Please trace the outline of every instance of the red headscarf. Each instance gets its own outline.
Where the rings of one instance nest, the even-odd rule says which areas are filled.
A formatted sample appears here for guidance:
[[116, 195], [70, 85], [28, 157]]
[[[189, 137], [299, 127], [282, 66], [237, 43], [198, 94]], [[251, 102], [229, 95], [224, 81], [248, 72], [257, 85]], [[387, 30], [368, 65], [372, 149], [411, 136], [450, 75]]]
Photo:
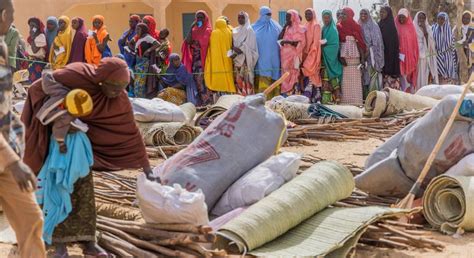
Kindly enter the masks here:
[[[54, 79], [58, 82], [71, 89], [82, 89], [88, 92], [93, 100], [94, 108], [91, 114], [80, 119], [90, 127], [87, 134], [91, 142], [94, 155], [94, 170], [117, 170], [127, 168], [141, 168], [149, 165], [143, 140], [135, 123], [131, 104], [125, 91], [115, 98], [110, 98], [103, 94], [101, 83], [108, 81], [125, 83], [129, 81], [130, 74], [126, 63], [118, 58], [103, 58], [97, 68], [89, 64], [77, 62], [68, 65], [62, 69], [56, 70], [53, 74]], [[30, 88], [23, 112], [21, 117], [26, 129], [26, 141], [24, 161], [35, 173], [39, 172], [48, 153], [50, 134], [48, 127], [42, 124], [35, 116], [48, 98], [42, 89], [42, 80], [37, 80]]]
[[145, 16], [143, 19], [143, 21], [147, 21], [148, 23], [148, 29], [149, 29], [148, 33], [154, 38], [158, 40], [159, 38], [159, 33], [160, 33], [157, 29], [156, 31], [157, 24], [155, 19], [151, 16]]
[[[201, 57], [202, 67], [204, 70], [204, 66], [207, 55], [207, 51], [209, 46], [210, 37], [212, 32], [212, 27], [210, 23], [208, 14], [204, 10], [200, 10], [196, 12], [195, 23], [197, 22], [197, 15], [200, 13], [204, 15], [204, 19], [202, 27], [194, 26], [191, 32], [193, 42], [194, 41], [198, 41], [201, 48]], [[183, 63], [188, 71], [188, 72], [192, 73], [192, 55], [190, 47], [185, 40], [182, 47]]]
[[360, 25], [354, 20], [354, 16], [355, 16], [354, 12], [351, 8], [347, 7], [343, 9], [344, 14], [346, 15], [346, 19], [337, 24], [337, 28], [339, 33], [339, 38], [341, 42], [346, 42], [346, 36], [353, 36], [356, 40], [358, 46], [365, 52], [367, 48], [364, 39]]
[[408, 10], [404, 8], [399, 11], [398, 15], [404, 15], [406, 18], [406, 24], [401, 24], [398, 17], [395, 18], [395, 24], [398, 32], [400, 53], [401, 54], [405, 55], [404, 61], [400, 61], [400, 66], [401, 74], [407, 76], [407, 80], [416, 87], [417, 77], [417, 67], [419, 55], [419, 51], [417, 37], [417, 33], [414, 25], [412, 19]]
[[[33, 17], [28, 20], [28, 25], [31, 22], [33, 22], [37, 24], [38, 25], [40, 34], [43, 33], [45, 33], [45, 26], [42, 21], [38, 18], [37, 17]], [[32, 40], [31, 36], [28, 36], [27, 41], [30, 45], [33, 41], [33, 38]]]

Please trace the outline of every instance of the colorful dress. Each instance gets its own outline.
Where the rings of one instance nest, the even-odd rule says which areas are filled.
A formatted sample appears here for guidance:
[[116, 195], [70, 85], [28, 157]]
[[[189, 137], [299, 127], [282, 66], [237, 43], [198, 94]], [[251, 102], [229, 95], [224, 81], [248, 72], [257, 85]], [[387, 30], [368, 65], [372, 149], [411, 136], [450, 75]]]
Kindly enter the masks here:
[[[47, 63], [46, 64], [47, 45], [47, 41], [46, 37], [44, 33], [44, 24], [37, 18], [30, 18], [28, 22], [29, 23], [33, 22], [37, 23], [39, 30], [38, 34], [33, 38], [30, 35], [27, 40], [26, 51], [30, 60], [28, 67], [29, 76], [29, 80], [31, 84], [37, 80], [41, 78], [42, 72]], [[38, 48], [37, 52], [33, 52], [33, 44]]]
[[157, 44], [157, 41], [151, 35], [147, 34], [143, 37], [138, 39], [135, 49], [136, 55], [136, 62], [134, 72], [134, 83], [133, 92], [135, 97], [142, 98], [148, 98], [150, 99], [156, 97], [158, 93], [157, 82], [153, 67], [156, 63], [156, 56], [155, 51], [151, 51], [149, 55], [145, 55], [145, 52], [149, 49], [155, 44]]

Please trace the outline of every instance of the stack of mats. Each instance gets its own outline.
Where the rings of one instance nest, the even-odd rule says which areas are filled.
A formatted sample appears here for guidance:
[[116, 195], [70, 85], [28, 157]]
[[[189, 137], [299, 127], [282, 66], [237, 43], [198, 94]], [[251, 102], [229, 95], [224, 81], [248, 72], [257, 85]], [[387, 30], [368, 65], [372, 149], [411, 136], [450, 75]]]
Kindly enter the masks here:
[[247, 253], [258, 256], [279, 257], [313, 257], [317, 256], [340, 257], [345, 257], [356, 244], [368, 225], [385, 216], [393, 216], [402, 210], [379, 207], [347, 208], [327, 208], [332, 204], [342, 199], [349, 197], [354, 187], [354, 180], [349, 170], [337, 162], [327, 161], [315, 165], [259, 202], [250, 207], [240, 215], [223, 226], [218, 232], [218, 247], [240, 253]]

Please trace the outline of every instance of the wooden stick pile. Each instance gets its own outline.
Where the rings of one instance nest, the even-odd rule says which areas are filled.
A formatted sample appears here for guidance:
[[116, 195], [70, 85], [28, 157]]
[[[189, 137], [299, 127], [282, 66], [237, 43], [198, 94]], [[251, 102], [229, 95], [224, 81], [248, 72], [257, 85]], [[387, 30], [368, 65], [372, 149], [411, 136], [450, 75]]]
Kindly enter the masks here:
[[296, 121], [297, 126], [294, 128], [288, 129], [288, 137], [289, 141], [296, 141], [300, 139], [314, 139], [335, 141], [358, 140], [367, 140], [371, 138], [375, 138], [383, 140], [392, 136], [409, 124], [426, 114], [427, 111], [417, 111], [398, 115], [388, 118], [374, 118], [352, 119], [342, 119], [326, 124], [320, 124], [320, 119], [304, 119]]
[[120, 205], [125, 206], [133, 206], [136, 198], [136, 180], [135, 178], [123, 176], [115, 173], [107, 172], [95, 172], [94, 175], [95, 178], [94, 183], [95, 197], [97, 202], [106, 203], [111, 203]]
[[139, 222], [120, 220], [99, 216], [97, 220], [97, 227], [100, 233], [99, 244], [109, 251], [121, 257], [160, 257], [164, 256], [171, 257], [202, 257], [227, 256], [226, 252], [222, 250], [212, 250], [206, 249], [203, 245], [215, 243], [216, 237], [209, 226], [196, 226], [188, 224], [147, 224]]
[[423, 225], [404, 223], [396, 220], [384, 219], [372, 225], [369, 225], [367, 231], [364, 233], [359, 241], [358, 246], [371, 245], [369, 246], [395, 248], [408, 249], [409, 247], [429, 249], [441, 251], [446, 247], [443, 243], [431, 238], [431, 232], [429, 231], [423, 230]]

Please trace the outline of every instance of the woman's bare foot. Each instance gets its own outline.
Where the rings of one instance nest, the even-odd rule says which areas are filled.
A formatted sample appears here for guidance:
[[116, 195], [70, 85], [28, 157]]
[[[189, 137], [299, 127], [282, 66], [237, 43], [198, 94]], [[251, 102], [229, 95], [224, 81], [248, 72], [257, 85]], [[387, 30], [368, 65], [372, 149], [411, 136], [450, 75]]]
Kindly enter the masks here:
[[83, 254], [87, 257], [104, 257], [104, 258], [108, 257], [108, 253], [102, 248], [94, 241], [87, 241], [89, 242], [84, 242], [84, 247]]

